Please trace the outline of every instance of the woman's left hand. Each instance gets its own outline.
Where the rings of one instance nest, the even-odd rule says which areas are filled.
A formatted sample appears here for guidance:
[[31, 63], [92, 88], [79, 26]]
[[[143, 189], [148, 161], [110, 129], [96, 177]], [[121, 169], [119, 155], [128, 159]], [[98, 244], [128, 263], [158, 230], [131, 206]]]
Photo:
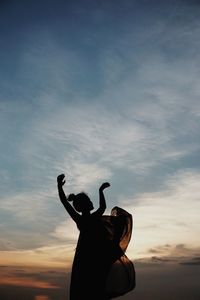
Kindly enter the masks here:
[[110, 187], [110, 183], [106, 182], [101, 185], [99, 190], [103, 191], [105, 189], [109, 187]]

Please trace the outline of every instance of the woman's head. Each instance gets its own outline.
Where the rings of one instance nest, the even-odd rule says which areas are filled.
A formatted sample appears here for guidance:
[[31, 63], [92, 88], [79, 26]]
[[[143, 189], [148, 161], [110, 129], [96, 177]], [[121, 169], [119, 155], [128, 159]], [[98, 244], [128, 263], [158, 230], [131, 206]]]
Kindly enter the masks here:
[[70, 194], [68, 197], [68, 201], [72, 201], [73, 203], [73, 205], [76, 210], [77, 211], [83, 213], [81, 212], [86, 212], [90, 211], [94, 209], [93, 204], [87, 194], [83, 192], [76, 194]]

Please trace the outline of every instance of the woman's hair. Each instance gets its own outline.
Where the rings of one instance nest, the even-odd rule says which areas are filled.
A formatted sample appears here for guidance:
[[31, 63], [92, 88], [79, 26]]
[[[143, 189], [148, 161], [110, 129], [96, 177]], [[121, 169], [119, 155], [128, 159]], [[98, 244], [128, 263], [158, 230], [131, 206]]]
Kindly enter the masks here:
[[69, 194], [68, 198], [67, 199], [68, 201], [73, 202], [73, 205], [76, 210], [76, 211], [81, 212], [89, 207], [89, 206], [91, 202], [91, 201], [87, 194], [83, 192], [77, 194], [76, 195], [74, 194]]

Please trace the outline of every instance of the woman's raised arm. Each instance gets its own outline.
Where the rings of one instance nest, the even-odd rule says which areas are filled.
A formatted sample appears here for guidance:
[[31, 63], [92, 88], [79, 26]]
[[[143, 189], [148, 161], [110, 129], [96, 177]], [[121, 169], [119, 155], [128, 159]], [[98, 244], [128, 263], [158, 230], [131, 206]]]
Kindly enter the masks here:
[[99, 215], [103, 215], [104, 211], [105, 213], [106, 207], [106, 203], [104, 195], [104, 191], [103, 193], [104, 189], [105, 189], [111, 186], [110, 185], [108, 182], [106, 182], [102, 184], [99, 189], [99, 208], [92, 214]]
[[66, 175], [62, 174], [58, 176], [57, 179], [58, 192], [60, 200], [67, 211], [73, 220], [77, 223], [79, 221], [80, 217], [80, 216], [76, 211], [71, 205], [68, 201], [63, 189], [63, 185], [65, 184], [65, 176]]

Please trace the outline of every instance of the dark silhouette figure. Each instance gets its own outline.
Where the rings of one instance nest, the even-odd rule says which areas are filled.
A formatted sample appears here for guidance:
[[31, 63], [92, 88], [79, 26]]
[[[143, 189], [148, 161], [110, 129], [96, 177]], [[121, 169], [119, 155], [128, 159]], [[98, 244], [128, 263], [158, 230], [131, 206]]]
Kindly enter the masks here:
[[[71, 217], [76, 223], [80, 233], [75, 253], [72, 269], [70, 291], [70, 300], [106, 300], [120, 296], [131, 290], [135, 287], [135, 277], [134, 266], [124, 253], [131, 237], [132, 225], [132, 216], [122, 209], [117, 207], [113, 209], [110, 216], [102, 216], [106, 208], [106, 204], [103, 191], [111, 185], [107, 182], [103, 183], [99, 189], [99, 207], [95, 212], [91, 213], [94, 208], [90, 199], [85, 193], [71, 194], [66, 198], [63, 188], [65, 181], [65, 175], [61, 174], [57, 178], [59, 196], [62, 203]], [[68, 202], [72, 201], [73, 206]]]

